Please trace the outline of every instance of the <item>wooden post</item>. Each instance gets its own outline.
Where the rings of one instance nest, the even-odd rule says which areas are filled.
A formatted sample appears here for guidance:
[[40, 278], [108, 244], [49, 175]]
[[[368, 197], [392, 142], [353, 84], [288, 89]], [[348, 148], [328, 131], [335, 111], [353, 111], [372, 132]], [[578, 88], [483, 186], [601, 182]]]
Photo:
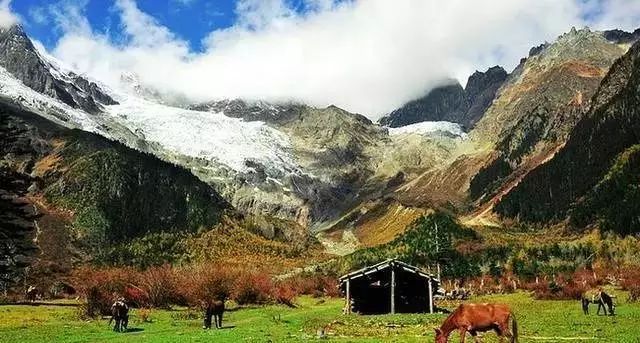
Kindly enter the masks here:
[[391, 314], [395, 314], [395, 286], [396, 282], [395, 277], [395, 268], [393, 264], [392, 263], [390, 267], [391, 269], [391, 293], [390, 298]]
[[351, 314], [351, 303], [350, 284], [350, 279], [347, 279], [346, 284], [346, 314]]
[[428, 280], [428, 284], [429, 302], [429, 313], [434, 313], [433, 305], [433, 289], [432, 280], [430, 277]]

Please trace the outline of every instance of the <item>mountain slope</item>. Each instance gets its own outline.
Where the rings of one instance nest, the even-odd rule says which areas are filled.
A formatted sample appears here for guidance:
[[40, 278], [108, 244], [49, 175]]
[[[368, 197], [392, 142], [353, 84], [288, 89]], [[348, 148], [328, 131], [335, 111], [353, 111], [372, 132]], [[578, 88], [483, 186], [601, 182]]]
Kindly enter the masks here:
[[[495, 151], [491, 162], [481, 168], [470, 184], [470, 196], [481, 203], [494, 202], [504, 195], [525, 175], [543, 161], [547, 161], [564, 142], [590, 106], [590, 99], [595, 93], [601, 81], [614, 61], [626, 51], [626, 47], [607, 40], [604, 32], [593, 32], [587, 29], [574, 30], [561, 36], [552, 44], [548, 43], [532, 49], [529, 57], [521, 62], [502, 88], [499, 95], [475, 128], [470, 134], [471, 138], [480, 145]], [[508, 189], [501, 188], [502, 185], [510, 185]]]
[[[85, 247], [88, 254], [95, 256], [110, 244], [124, 241], [153, 232], [168, 231], [194, 231], [202, 227], [213, 227], [230, 207], [211, 187], [196, 178], [186, 170], [97, 135], [77, 130], [70, 130], [45, 120], [33, 114], [2, 105], [0, 112], [0, 145], [2, 152], [0, 164], [11, 178], [11, 183], [22, 184], [24, 189], [18, 194], [22, 201], [34, 207], [44, 216], [36, 221], [38, 228], [36, 239], [46, 245], [52, 237], [67, 236], [66, 243], [75, 242], [76, 247]], [[57, 240], [58, 250], [65, 250], [67, 245]]]
[[[517, 187], [499, 203], [495, 210], [502, 215], [519, 218], [526, 221], [544, 221], [564, 219], [573, 205], [578, 201], [579, 222], [586, 225], [599, 212], [585, 213], [584, 209], [592, 207], [587, 204], [597, 199], [600, 192], [606, 193], [615, 190], [593, 189], [599, 183], [606, 185], [607, 173], [614, 174], [617, 169], [624, 169], [623, 166], [615, 166], [616, 157], [621, 155], [619, 164], [631, 163], [635, 160], [633, 151], [628, 151], [626, 157], [622, 154], [636, 144], [640, 143], [640, 120], [640, 101], [638, 96], [640, 87], [640, 44], [636, 43], [628, 52], [613, 65], [593, 98], [591, 109], [577, 125], [566, 144], [553, 160], [535, 170]], [[606, 204], [596, 201], [607, 208], [617, 203]], [[629, 188], [633, 184], [629, 180]], [[588, 198], [582, 199], [586, 194]]]

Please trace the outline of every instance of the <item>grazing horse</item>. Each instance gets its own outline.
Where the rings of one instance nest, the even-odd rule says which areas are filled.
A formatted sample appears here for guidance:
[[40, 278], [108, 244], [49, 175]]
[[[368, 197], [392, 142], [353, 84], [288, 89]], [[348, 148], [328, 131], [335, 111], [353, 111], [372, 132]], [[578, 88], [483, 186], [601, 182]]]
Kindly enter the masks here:
[[223, 300], [217, 300], [205, 304], [204, 309], [204, 318], [203, 329], [211, 329], [212, 318], [213, 316], [213, 320], [217, 329], [222, 329], [222, 324], [223, 314], [225, 310], [225, 305]]
[[[447, 317], [440, 328], [435, 329], [436, 335], [435, 343], [447, 343], [449, 336], [454, 330], [458, 330], [460, 334], [460, 342], [464, 343], [467, 332], [474, 338], [475, 342], [481, 342], [476, 333], [494, 330], [502, 343], [505, 337], [510, 338], [510, 343], [516, 343], [518, 334], [516, 318], [507, 304], [461, 304], [456, 310]], [[509, 320], [513, 321], [511, 331], [509, 328]]]
[[129, 309], [124, 300], [121, 298], [115, 302], [111, 307], [112, 316], [108, 324], [111, 325], [111, 322], [115, 320], [115, 324], [113, 330], [117, 332], [124, 332], [127, 330], [128, 322], [129, 317], [128, 314]]
[[598, 305], [597, 314], [599, 316], [602, 309], [605, 315], [607, 315], [607, 307], [608, 309], [608, 314], [612, 316], [615, 314], [615, 306], [612, 297], [601, 289], [595, 294], [584, 293], [581, 298], [582, 308], [585, 315], [589, 315], [589, 305], [592, 303]]
[[40, 295], [40, 292], [38, 288], [34, 286], [29, 286], [28, 290], [25, 292], [25, 296], [26, 300], [30, 302], [34, 302]]

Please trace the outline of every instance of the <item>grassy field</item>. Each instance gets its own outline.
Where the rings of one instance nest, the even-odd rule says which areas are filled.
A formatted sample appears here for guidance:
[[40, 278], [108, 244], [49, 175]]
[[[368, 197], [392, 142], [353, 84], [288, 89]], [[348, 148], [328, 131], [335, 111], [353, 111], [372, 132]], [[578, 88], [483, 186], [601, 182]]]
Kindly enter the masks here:
[[[140, 322], [140, 311], [134, 310], [130, 322], [130, 333], [114, 333], [107, 327], [107, 320], [82, 321], [77, 319], [75, 307], [61, 306], [20, 306], [12, 305], [0, 306], [0, 342], [137, 342], [293, 342], [317, 340], [316, 331], [325, 326], [329, 341], [348, 342], [433, 342], [433, 329], [444, 319], [444, 315], [421, 315], [345, 316], [341, 314], [342, 301], [338, 299], [324, 299], [300, 298], [296, 309], [279, 306], [244, 308], [226, 312], [223, 330], [202, 330], [199, 314], [183, 309], [170, 311], [151, 310], [148, 322]], [[538, 301], [523, 293], [472, 299], [479, 302], [504, 302], [510, 304], [516, 313], [520, 328], [521, 342], [640, 342], [640, 304], [627, 304], [625, 294], [618, 294], [618, 316], [608, 317], [595, 315], [583, 316], [578, 301]], [[497, 342], [493, 333], [485, 335], [483, 342]], [[449, 341], [458, 342], [458, 335], [453, 335]]]

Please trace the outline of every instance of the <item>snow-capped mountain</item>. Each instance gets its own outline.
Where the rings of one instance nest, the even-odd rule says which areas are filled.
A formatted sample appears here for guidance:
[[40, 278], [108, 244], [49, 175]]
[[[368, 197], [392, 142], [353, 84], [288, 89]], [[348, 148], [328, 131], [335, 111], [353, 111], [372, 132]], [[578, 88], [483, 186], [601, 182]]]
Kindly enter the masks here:
[[[261, 101], [228, 100], [187, 106], [172, 106], [176, 101], [164, 101], [161, 94], [139, 84], [135, 75], [123, 75], [124, 90], [116, 90], [74, 73], [43, 51], [38, 50], [19, 26], [0, 32], [0, 96], [9, 104], [29, 111], [68, 127], [93, 132], [187, 168], [204, 181], [209, 183], [234, 206], [243, 212], [294, 220], [306, 227], [317, 226], [336, 217], [363, 197], [376, 191], [385, 180], [408, 168], [426, 167], [446, 157], [452, 146], [441, 142], [463, 135], [456, 125], [436, 124], [433, 128], [425, 123], [389, 134], [382, 128], [360, 115], [350, 113], [333, 106], [321, 109], [295, 103], [273, 104]], [[420, 137], [404, 138], [411, 132], [420, 132]], [[436, 152], [421, 148], [426, 144], [434, 145]]]

